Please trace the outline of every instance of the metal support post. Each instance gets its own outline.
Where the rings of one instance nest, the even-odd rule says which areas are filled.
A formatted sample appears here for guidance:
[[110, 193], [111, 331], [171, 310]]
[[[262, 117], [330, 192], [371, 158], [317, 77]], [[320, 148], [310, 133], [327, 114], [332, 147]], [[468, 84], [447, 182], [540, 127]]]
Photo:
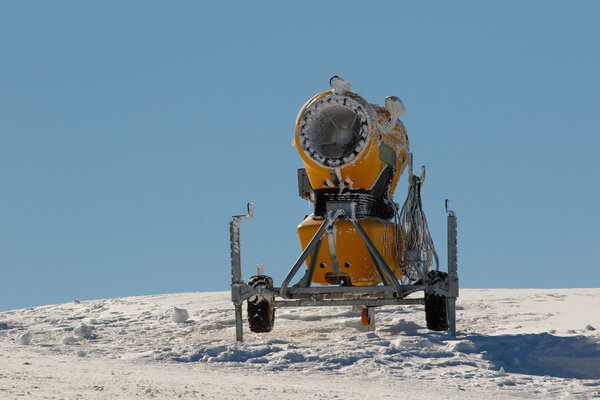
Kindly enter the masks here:
[[236, 333], [236, 341], [241, 342], [243, 342], [243, 325], [242, 308], [242, 304], [236, 304], [234, 305], [235, 309], [235, 313]]
[[243, 284], [241, 272], [240, 237], [240, 229], [241, 221], [253, 217], [254, 205], [253, 203], [247, 203], [248, 213], [245, 215], [233, 216], [230, 225], [230, 237], [231, 259], [231, 263], [232, 283], [231, 281], [232, 298], [235, 308], [236, 334], [236, 340], [242, 342], [243, 338], [242, 302], [238, 300], [241, 296], [239, 294], [243, 288]]
[[447, 303], [449, 326], [449, 334], [456, 337], [456, 299], [459, 294], [459, 283], [457, 271], [457, 218], [455, 213], [448, 208], [450, 202], [446, 199], [446, 210], [448, 214], [447, 221], [448, 258], [448, 292]]

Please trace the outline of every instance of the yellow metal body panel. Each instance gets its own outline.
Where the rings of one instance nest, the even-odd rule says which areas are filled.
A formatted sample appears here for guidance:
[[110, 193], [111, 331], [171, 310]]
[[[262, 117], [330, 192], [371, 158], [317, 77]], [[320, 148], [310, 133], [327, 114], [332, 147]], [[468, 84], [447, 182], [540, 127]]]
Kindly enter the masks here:
[[[375, 265], [364, 242], [351, 222], [346, 219], [340, 219], [335, 222], [334, 229], [335, 247], [338, 263], [339, 272], [347, 273], [350, 277], [352, 285], [359, 286], [369, 286], [376, 285], [382, 281], [376, 271]], [[359, 222], [390, 268], [399, 280], [401, 275], [401, 269], [399, 265], [396, 250], [396, 234], [393, 222], [367, 218], [360, 218]], [[328, 235], [324, 235], [322, 241], [312, 281], [317, 284], [326, 285], [325, 273], [333, 271], [329, 248]], [[305, 249], [323, 222], [323, 219], [314, 219], [312, 215], [306, 218], [298, 227], [298, 231], [301, 247]], [[311, 257], [309, 256], [306, 262], [307, 268], [310, 264]], [[398, 247], [402, 248], [401, 241]]]

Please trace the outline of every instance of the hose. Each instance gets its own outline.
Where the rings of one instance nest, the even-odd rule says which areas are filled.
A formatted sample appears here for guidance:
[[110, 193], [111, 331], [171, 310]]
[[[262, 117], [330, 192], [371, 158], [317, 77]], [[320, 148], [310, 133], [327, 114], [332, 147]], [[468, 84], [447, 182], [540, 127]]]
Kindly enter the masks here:
[[[432, 240], [425, 215], [423, 211], [420, 191], [424, 180], [424, 166], [421, 171], [421, 176], [412, 175], [412, 167], [410, 172], [408, 194], [405, 202], [399, 214], [400, 224], [400, 230], [404, 246], [404, 252], [398, 254], [400, 264], [403, 270], [403, 275], [407, 277], [409, 281], [417, 281], [420, 279], [424, 279], [427, 272], [431, 270], [435, 260], [436, 270], [439, 270], [439, 259]], [[419, 254], [421, 261], [415, 260], [407, 260], [407, 252], [418, 252], [413, 254]]]

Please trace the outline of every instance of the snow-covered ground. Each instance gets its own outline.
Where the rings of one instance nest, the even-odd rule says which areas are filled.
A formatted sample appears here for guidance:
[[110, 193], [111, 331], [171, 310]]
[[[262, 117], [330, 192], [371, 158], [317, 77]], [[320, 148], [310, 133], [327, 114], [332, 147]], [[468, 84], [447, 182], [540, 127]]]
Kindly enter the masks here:
[[458, 302], [458, 335], [456, 339], [425, 329], [423, 306], [383, 307], [376, 311], [377, 331], [370, 333], [361, 325], [360, 316], [347, 307], [329, 308], [278, 309], [273, 332], [253, 335], [245, 325], [245, 342], [240, 344], [234, 341], [234, 315], [228, 292], [175, 294], [77, 302], [4, 312], [0, 313], [0, 399], [108, 399], [125, 398], [206, 399], [264, 398], [269, 399], [407, 399], [600, 398], [600, 289], [504, 289], [484, 290], [464, 289]]

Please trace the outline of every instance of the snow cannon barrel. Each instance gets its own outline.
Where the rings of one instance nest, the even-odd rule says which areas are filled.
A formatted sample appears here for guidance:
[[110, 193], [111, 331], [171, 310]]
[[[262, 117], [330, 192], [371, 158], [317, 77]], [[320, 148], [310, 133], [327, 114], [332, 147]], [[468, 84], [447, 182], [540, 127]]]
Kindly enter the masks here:
[[409, 144], [405, 127], [398, 118], [404, 113], [404, 106], [399, 98], [392, 96], [385, 98], [386, 107], [370, 103], [355, 93], [350, 92], [350, 84], [339, 77], [334, 77], [329, 81], [333, 89], [319, 94], [310, 99], [301, 109], [296, 122], [294, 144], [303, 161], [306, 172], [317, 201], [319, 197], [342, 190], [355, 191], [357, 195], [371, 191], [373, 206], [378, 206], [377, 215], [386, 219], [394, 216], [390, 204], [397, 182], [407, 163]]
[[[399, 98], [392, 96], [385, 98], [385, 107], [370, 103], [357, 94], [350, 91], [351, 87], [347, 81], [335, 76], [329, 81], [332, 89], [316, 95], [302, 107], [296, 121], [294, 144], [302, 160], [311, 189], [310, 201], [315, 205], [314, 213], [297, 227], [301, 244], [304, 250], [319, 227], [319, 221], [325, 217], [327, 201], [350, 201], [354, 203], [357, 218], [366, 219], [360, 222], [368, 227], [368, 235], [391, 268], [399, 277], [400, 269], [396, 252], [398, 236], [395, 231], [395, 225], [389, 221], [396, 213], [396, 206], [393, 202], [393, 194], [399, 179], [408, 161], [409, 143], [404, 125], [398, 118], [404, 113], [405, 107]], [[319, 251], [317, 268], [312, 281], [321, 284], [331, 283], [325, 275], [345, 271], [354, 285], [373, 285], [381, 282], [366, 246], [356, 246], [361, 239], [348, 221], [338, 220], [335, 225], [334, 246], [324, 244]], [[333, 259], [337, 257], [343, 267], [338, 267]]]

